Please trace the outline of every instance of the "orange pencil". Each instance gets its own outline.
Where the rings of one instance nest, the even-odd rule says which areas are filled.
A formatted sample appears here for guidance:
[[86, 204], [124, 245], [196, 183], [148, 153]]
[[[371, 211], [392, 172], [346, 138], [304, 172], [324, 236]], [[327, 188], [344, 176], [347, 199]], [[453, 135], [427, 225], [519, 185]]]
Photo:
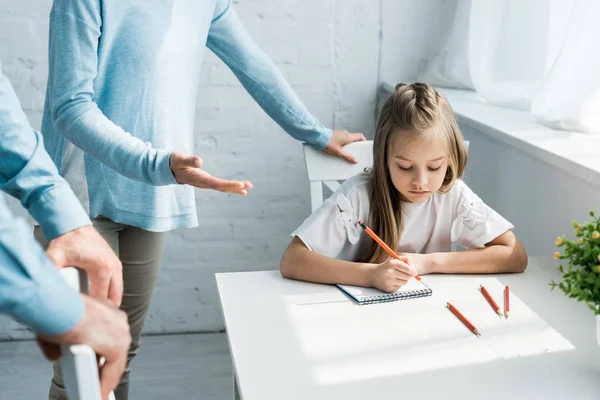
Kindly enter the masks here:
[[[377, 234], [368, 227], [361, 221], [357, 222], [367, 233], [370, 237], [374, 240], [392, 257], [398, 260], [403, 261], [394, 251], [377, 236]], [[418, 274], [414, 276], [417, 280], [421, 281], [421, 278]]]
[[447, 307], [465, 324], [473, 333], [479, 337], [481, 336], [481, 335], [473, 324], [468, 321], [465, 316], [449, 302], [447, 302]]
[[509, 286], [505, 286], [504, 300], [505, 316], [506, 320], [508, 318], [510, 310], [509, 307]]
[[483, 285], [479, 285], [482, 293], [494, 310], [502, 319], [503, 316], [501, 312], [500, 313], [500, 308], [497, 304], [493, 299], [490, 294]]

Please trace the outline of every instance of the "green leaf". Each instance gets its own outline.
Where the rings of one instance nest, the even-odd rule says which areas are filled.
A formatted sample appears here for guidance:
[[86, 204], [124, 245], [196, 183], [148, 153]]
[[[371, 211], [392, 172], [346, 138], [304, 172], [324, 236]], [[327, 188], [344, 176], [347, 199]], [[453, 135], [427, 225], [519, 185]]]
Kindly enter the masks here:
[[579, 288], [577, 287], [573, 287], [571, 291], [575, 296], [578, 296], [580, 293], [581, 292]]

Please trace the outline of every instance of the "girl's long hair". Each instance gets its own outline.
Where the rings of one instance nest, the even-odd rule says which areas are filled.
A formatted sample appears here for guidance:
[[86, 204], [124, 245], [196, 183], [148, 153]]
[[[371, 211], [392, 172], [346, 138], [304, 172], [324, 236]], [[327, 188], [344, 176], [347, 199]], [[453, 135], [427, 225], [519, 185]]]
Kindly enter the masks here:
[[[393, 185], [389, 172], [388, 164], [393, 139], [404, 134], [410, 140], [432, 137], [430, 135], [440, 135], [447, 143], [448, 168], [440, 192], [448, 191], [457, 179], [463, 175], [467, 162], [467, 150], [450, 104], [441, 94], [430, 85], [422, 83], [405, 84], [401, 83], [395, 86], [395, 91], [383, 106], [378, 119], [373, 148], [373, 166], [370, 178], [370, 228], [387, 244], [394, 250], [398, 248], [402, 227], [401, 202], [405, 200]], [[379, 246], [374, 243], [365, 260], [372, 263], [382, 263], [390, 256]]]

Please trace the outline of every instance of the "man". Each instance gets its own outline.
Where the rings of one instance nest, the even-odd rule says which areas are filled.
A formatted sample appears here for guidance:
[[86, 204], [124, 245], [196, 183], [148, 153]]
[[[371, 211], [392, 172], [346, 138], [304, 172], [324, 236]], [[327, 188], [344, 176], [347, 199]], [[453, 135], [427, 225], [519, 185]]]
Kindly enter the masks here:
[[[9, 81], [3, 74], [0, 66], [0, 188], [20, 200], [22, 204], [39, 223], [51, 241], [46, 255], [31, 234], [31, 230], [23, 220], [13, 216], [0, 198], [0, 311], [20, 320], [37, 333], [46, 356], [54, 360], [58, 355], [57, 349], [42, 342], [70, 344], [88, 344], [100, 355], [105, 357], [106, 361], [101, 373], [101, 385], [103, 399], [116, 386], [125, 367], [126, 353], [131, 340], [126, 315], [115, 307], [121, 303], [122, 289], [121, 263], [108, 245], [93, 228], [89, 219], [67, 184], [59, 175], [53, 163], [45, 151], [40, 135], [31, 128]], [[71, 290], [58, 274], [55, 267], [74, 266], [87, 270], [91, 280], [90, 295], [101, 298], [109, 298], [113, 304], [82, 296]]]

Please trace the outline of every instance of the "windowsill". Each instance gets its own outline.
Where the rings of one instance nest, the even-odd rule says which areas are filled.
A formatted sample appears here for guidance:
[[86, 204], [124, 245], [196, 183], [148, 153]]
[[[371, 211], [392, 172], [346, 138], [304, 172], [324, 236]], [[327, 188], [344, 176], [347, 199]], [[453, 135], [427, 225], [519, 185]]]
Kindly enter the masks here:
[[[510, 109], [492, 105], [486, 103], [473, 91], [440, 88], [439, 90], [446, 96], [453, 108], [459, 123], [470, 127], [505, 145], [551, 165], [591, 184], [600, 185], [600, 136], [590, 135], [550, 129], [535, 122], [529, 112]], [[393, 93], [393, 85], [383, 84], [381, 89], [388, 93]]]

